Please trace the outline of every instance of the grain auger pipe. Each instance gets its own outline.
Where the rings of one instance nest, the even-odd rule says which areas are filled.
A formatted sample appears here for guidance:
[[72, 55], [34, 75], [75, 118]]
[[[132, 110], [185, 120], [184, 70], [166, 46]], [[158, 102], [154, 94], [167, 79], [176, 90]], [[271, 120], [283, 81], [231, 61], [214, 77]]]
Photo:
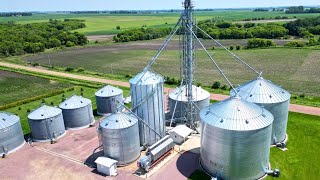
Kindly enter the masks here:
[[237, 94], [237, 92], [234, 87], [226, 76], [223, 71], [218, 65], [206, 49], [204, 45], [202, 43], [197, 37], [195, 33], [192, 30], [192, 33], [194, 37], [199, 43], [206, 53], [207, 55], [213, 63], [217, 69], [218, 69], [220, 73], [224, 78], [232, 89], [233, 89], [236, 94]]
[[220, 46], [229, 53], [240, 62], [250, 69], [251, 70], [260, 76], [261, 74], [261, 72], [256, 71], [253, 67], [248, 64], [239, 57], [233, 53], [220, 43], [220, 42], [213, 38], [207, 33], [199, 27], [196, 24], [195, 27], [203, 33], [212, 40]]
[[121, 102], [119, 100], [118, 103], [119, 103], [128, 111], [133, 115], [140, 121], [150, 129], [158, 136], [161, 138], [163, 137], [154, 129], [149, 125], [141, 118], [133, 112], [126, 106]]

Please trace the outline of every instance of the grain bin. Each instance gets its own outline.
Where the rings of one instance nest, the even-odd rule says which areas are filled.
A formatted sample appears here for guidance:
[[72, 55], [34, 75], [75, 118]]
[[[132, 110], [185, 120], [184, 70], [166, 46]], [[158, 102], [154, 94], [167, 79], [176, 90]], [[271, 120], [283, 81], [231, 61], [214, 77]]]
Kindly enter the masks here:
[[150, 145], [154, 144], [157, 140], [161, 139], [165, 134], [165, 124], [164, 101], [164, 91], [163, 87], [164, 81], [163, 77], [150, 71], [140, 73], [130, 80], [130, 86], [132, 93], [132, 111], [146, 123], [139, 121], [139, 127], [140, 141], [141, 145]]
[[84, 98], [80, 96], [73, 95], [73, 96], [63, 102], [59, 105], [59, 108], [63, 110], [62, 111], [64, 122], [66, 129], [81, 129], [89, 126], [94, 123], [94, 119], [92, 107], [92, 103], [90, 99]]
[[[236, 90], [241, 97], [245, 100], [256, 104], [262, 106], [273, 114], [274, 118], [272, 136], [271, 140], [271, 144], [274, 144], [282, 142], [286, 139], [286, 134], [288, 118], [288, 114], [290, 101], [290, 93], [285, 90], [284, 89], [261, 77], [246, 83], [236, 88]], [[235, 94], [232, 90], [231, 93], [233, 95]]]
[[42, 106], [35, 110], [31, 112], [28, 116], [29, 124], [31, 129], [31, 133], [34, 141], [38, 141], [43, 142], [52, 141], [61, 137], [66, 133], [65, 129], [63, 117], [61, 109], [44, 105], [42, 105]]
[[118, 112], [104, 118], [101, 122], [99, 128], [99, 132], [101, 136], [101, 139], [103, 147], [104, 155], [107, 157], [114, 159], [118, 161], [118, 165], [123, 165], [128, 164], [136, 160], [140, 155], [139, 129], [138, 124], [138, 119], [133, 114], [127, 113]]
[[[187, 91], [186, 86], [176, 88], [172, 93], [169, 94], [169, 105], [171, 117], [174, 113], [174, 119], [180, 119], [184, 117], [186, 117], [186, 113], [188, 102]], [[210, 105], [210, 93], [199, 87], [193, 85], [192, 87], [193, 101], [197, 108], [195, 108], [197, 112], [197, 114], [199, 113], [198, 108], [201, 109], [200, 110]], [[197, 121], [201, 120], [200, 119], [198, 115], [196, 121]]]
[[253, 179], [257, 179], [265, 175], [268, 169], [270, 149], [270, 143], [272, 128], [273, 116], [270, 112], [259, 106], [243, 100], [238, 96], [213, 104], [201, 110], [200, 115], [203, 127], [201, 137], [200, 162], [203, 169], [212, 176], [224, 179], [237, 179], [242, 180]]
[[17, 150], [23, 146], [25, 142], [20, 122], [20, 118], [18, 116], [8, 113], [4, 112], [0, 112], [0, 155], [7, 154], [11, 153]]
[[102, 115], [106, 115], [108, 114], [117, 112], [117, 110], [122, 111], [124, 107], [120, 106], [119, 108], [119, 102], [122, 102], [123, 100], [123, 92], [121, 89], [108, 85], [99, 90], [95, 93], [97, 106], [97, 114]]

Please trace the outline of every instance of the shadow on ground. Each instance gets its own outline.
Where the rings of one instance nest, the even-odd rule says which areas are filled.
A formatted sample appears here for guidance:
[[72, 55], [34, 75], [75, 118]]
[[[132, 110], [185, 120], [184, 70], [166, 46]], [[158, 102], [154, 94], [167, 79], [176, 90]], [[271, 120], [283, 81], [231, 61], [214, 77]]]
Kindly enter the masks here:
[[196, 149], [192, 149], [192, 150], [185, 152], [182, 153], [177, 160], [176, 165], [176, 166], [178, 170], [183, 176], [188, 177], [196, 170], [200, 169], [199, 160], [200, 155], [192, 152], [194, 152], [198, 150]]
[[103, 150], [98, 149], [98, 150], [91, 155], [85, 160], [84, 164], [92, 168], [96, 168], [96, 163], [93, 162], [99, 157], [103, 156]]

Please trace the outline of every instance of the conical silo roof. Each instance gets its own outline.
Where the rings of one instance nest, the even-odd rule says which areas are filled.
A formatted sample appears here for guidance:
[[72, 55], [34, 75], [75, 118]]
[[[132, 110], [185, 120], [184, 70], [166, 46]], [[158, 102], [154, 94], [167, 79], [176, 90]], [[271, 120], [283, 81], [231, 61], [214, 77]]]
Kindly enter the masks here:
[[123, 93], [123, 91], [121, 89], [114, 87], [110, 85], [106, 85], [95, 93], [95, 96], [102, 97], [111, 97], [116, 96]]
[[[184, 85], [184, 86], [176, 88], [173, 92], [169, 94], [169, 98], [174, 100], [187, 102], [188, 100], [188, 98], [186, 94], [187, 90], [186, 87], [188, 87]], [[200, 101], [206, 99], [210, 96], [210, 93], [200, 87], [194, 86], [193, 84], [192, 88], [193, 100]]]
[[20, 118], [18, 116], [5, 112], [0, 112], [0, 129], [4, 129], [9, 127], [19, 122]]
[[146, 73], [142, 72], [138, 74], [129, 81], [131, 85], [132, 84], [147, 85], [158, 84], [160, 82], [164, 82], [164, 78], [161, 76], [155, 73], [150, 71], [149, 71], [144, 72]]
[[60, 114], [61, 114], [62, 110], [58, 108], [45, 105], [42, 105], [42, 106], [37, 109], [36, 109], [29, 114], [28, 117], [30, 119], [35, 120], [39, 120], [48, 119], [56, 116]]
[[[237, 94], [243, 98], [244, 100], [255, 103], [266, 103], [264, 104], [271, 103], [276, 103], [283, 102], [289, 100], [291, 96], [289, 92], [288, 92], [282, 88], [272, 83], [272, 82], [261, 77], [257, 78], [244, 84], [234, 89], [239, 93]], [[231, 90], [231, 95], [235, 95], [235, 94], [234, 90]]]
[[89, 104], [91, 104], [91, 100], [90, 99], [84, 98], [80, 96], [72, 95], [74, 96], [72, 96], [68, 99], [63, 102], [59, 105], [59, 108], [64, 109], [76, 109], [84, 107], [88, 105]]
[[268, 126], [272, 124], [273, 120], [273, 116], [270, 112], [259, 106], [247, 101], [243, 100], [238, 96], [234, 96], [236, 97], [231, 97], [223, 101], [216, 103], [205, 108], [200, 112], [200, 117], [202, 121], [213, 126], [223, 129], [241, 131], [246, 131], [260, 129]]
[[138, 119], [132, 114], [126, 113], [122, 113], [118, 112], [120, 113], [115, 113], [103, 119], [100, 124], [100, 127], [108, 129], [122, 129], [130, 127], [134, 125], [138, 122]]

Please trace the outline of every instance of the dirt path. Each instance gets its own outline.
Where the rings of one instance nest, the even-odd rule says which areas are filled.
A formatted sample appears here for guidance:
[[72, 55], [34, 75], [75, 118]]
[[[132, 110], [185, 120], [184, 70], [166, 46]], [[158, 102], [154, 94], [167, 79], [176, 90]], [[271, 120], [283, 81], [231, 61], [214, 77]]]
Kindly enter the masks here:
[[[29, 71], [36, 72], [53, 75], [57, 76], [70, 78], [83, 80], [90, 81], [98, 82], [107, 84], [111, 84], [117, 86], [121, 86], [128, 87], [131, 85], [127, 82], [123, 82], [114, 80], [110, 80], [101, 78], [91, 77], [79, 75], [71, 74], [60, 72], [51, 71], [46, 69], [42, 69], [34, 67], [31, 67], [13, 64], [10, 63], [0, 62], [0, 66], [13, 68], [26, 70]], [[301, 105], [291, 104], [290, 107], [290, 111], [295, 112], [313, 115], [317, 115], [320, 116], [320, 108], [314, 107], [305, 106]], [[220, 101], [225, 99], [229, 97], [229, 96], [217, 94], [211, 94], [211, 99]], [[164, 88], [165, 92], [169, 92], [171, 88]]]

